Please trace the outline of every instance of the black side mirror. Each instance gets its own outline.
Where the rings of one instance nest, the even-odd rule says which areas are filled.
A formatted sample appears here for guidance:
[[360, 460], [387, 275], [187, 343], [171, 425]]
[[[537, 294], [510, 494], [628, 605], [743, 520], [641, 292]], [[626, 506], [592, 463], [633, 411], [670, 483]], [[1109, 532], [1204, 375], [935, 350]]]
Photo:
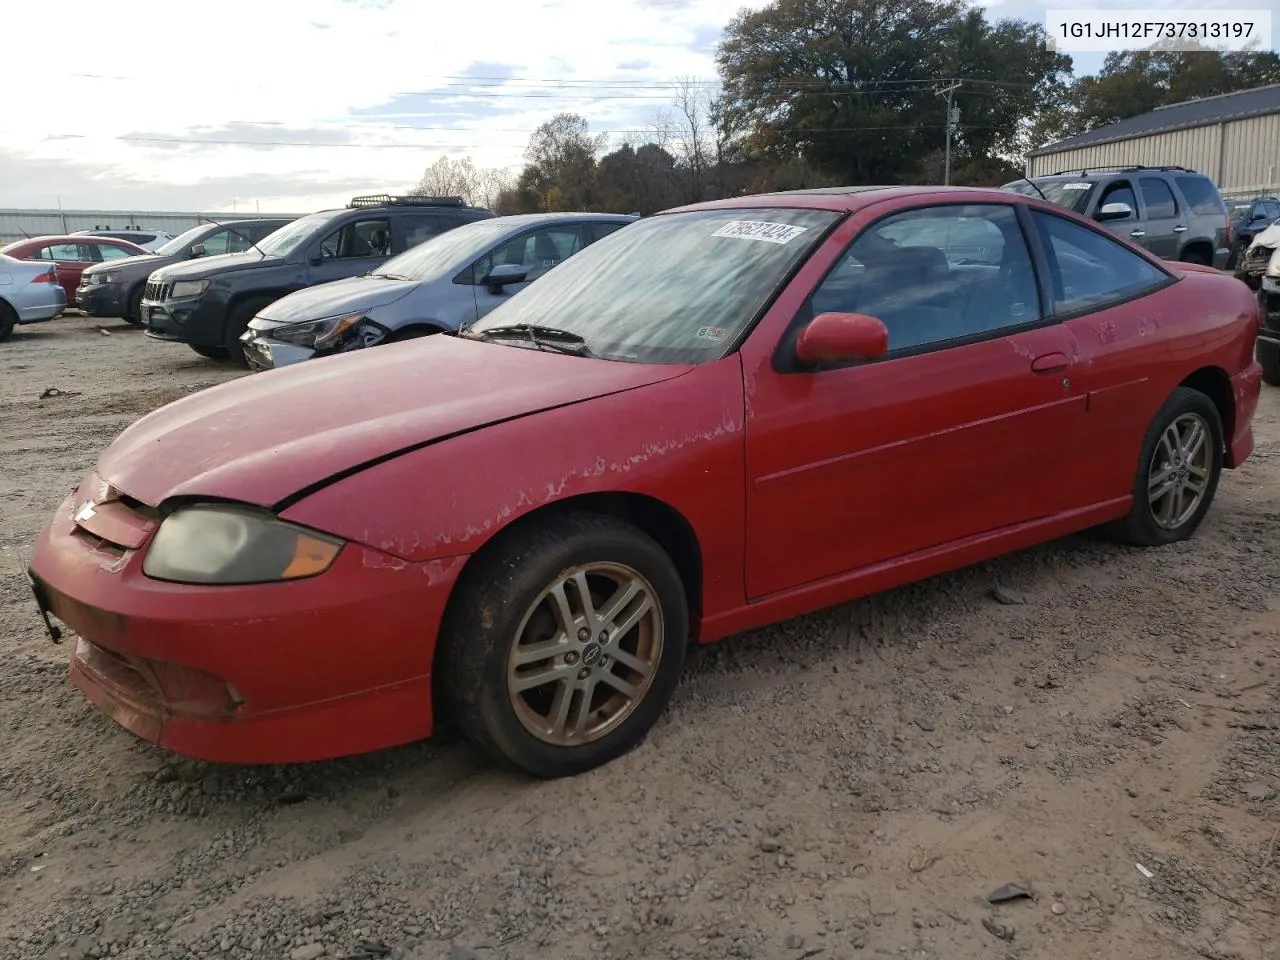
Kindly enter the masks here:
[[325, 258], [324, 258], [322, 253], [313, 253], [308, 258], [309, 265], [317, 266], [323, 263]]
[[527, 279], [527, 270], [520, 264], [503, 264], [493, 268], [484, 280], [490, 292], [495, 295], [500, 294], [506, 285], [521, 283]]
[[201, 243], [195, 243], [190, 249], [190, 258], [197, 258], [205, 256], [207, 252], [205, 245]]

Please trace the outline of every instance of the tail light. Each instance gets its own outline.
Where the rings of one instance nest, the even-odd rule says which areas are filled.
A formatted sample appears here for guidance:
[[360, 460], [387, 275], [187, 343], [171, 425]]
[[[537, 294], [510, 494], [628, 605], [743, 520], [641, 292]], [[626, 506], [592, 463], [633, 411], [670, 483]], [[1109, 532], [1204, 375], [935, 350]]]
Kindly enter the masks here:
[[33, 278], [30, 282], [37, 283], [58, 284], [56, 265], [51, 267], [46, 271]]

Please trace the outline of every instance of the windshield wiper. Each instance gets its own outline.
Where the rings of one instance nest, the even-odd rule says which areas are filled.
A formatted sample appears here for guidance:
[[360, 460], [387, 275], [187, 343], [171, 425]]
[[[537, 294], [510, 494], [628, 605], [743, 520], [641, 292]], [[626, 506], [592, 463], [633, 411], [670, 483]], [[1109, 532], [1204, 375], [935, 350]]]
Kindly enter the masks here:
[[581, 335], [563, 329], [533, 324], [523, 323], [493, 327], [477, 332], [467, 331], [466, 336], [476, 339], [526, 339], [540, 349], [545, 348], [561, 352], [587, 356], [592, 355]]
[[375, 272], [370, 274], [370, 276], [394, 280], [401, 281], [408, 281], [412, 279], [404, 275]]

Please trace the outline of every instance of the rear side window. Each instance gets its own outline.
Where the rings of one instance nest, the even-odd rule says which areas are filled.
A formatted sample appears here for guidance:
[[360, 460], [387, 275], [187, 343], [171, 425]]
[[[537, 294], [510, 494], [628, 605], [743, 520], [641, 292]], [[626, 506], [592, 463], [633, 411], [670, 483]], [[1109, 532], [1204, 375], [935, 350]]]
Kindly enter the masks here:
[[1225, 214], [1226, 208], [1215, 186], [1204, 176], [1178, 176], [1175, 181], [1193, 213], [1200, 215]]
[[1176, 217], [1177, 207], [1175, 198], [1169, 186], [1163, 179], [1152, 177], [1144, 177], [1139, 181], [1147, 217], [1155, 219]]
[[616, 222], [592, 222], [592, 231], [594, 234], [594, 240], [598, 240], [614, 232], [627, 224]]
[[1032, 217], [1043, 238], [1049, 262], [1051, 284], [1057, 313], [1071, 313], [1100, 308], [1156, 289], [1170, 280], [1167, 274], [1111, 237], [1058, 216], [1037, 210], [1032, 212]]

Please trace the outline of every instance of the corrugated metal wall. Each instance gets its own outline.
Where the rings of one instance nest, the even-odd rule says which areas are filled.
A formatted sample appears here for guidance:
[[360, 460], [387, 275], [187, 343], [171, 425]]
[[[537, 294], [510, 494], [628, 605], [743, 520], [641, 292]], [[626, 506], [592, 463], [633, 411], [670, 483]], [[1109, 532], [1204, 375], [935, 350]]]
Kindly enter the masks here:
[[1280, 114], [1157, 134], [1038, 156], [1030, 159], [1031, 176], [1039, 176], [1065, 170], [1107, 166], [1175, 164], [1191, 168], [1210, 176], [1226, 196], [1242, 196], [1263, 193], [1280, 193]]
[[[64, 211], [44, 209], [12, 209], [0, 209], [0, 245], [25, 237], [69, 233], [84, 229], [103, 228], [122, 229], [133, 225], [154, 229], [176, 235], [210, 219], [220, 221], [252, 219], [259, 214], [246, 212], [224, 212], [206, 213], [68, 210]], [[302, 214], [287, 214], [263, 213], [264, 217], [298, 217]]]

